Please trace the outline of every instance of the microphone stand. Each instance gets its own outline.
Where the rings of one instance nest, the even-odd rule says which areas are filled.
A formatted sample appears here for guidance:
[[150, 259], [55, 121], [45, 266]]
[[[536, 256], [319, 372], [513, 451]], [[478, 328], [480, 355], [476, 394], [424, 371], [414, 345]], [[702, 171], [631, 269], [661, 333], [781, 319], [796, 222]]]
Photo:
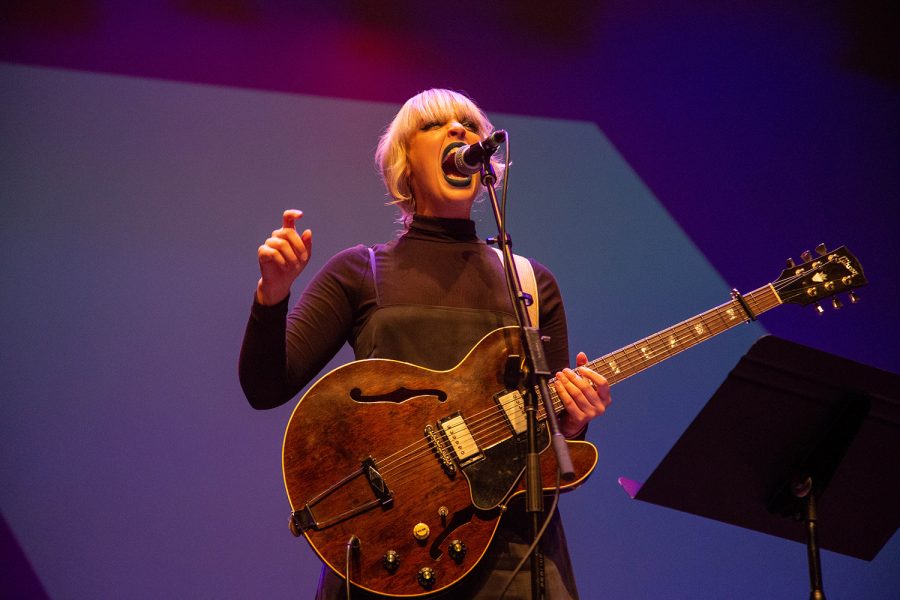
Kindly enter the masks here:
[[[515, 310], [525, 356], [525, 361], [520, 363], [519, 388], [526, 390], [523, 400], [527, 426], [526, 485], [526, 512], [531, 514], [532, 542], [536, 539], [540, 526], [540, 518], [543, 511], [543, 500], [537, 415], [538, 407], [537, 390], [542, 399], [550, 432], [550, 437], [562, 478], [567, 481], [574, 479], [574, 471], [565, 438], [560, 431], [548, 384], [550, 373], [543, 347], [543, 340], [537, 328], [533, 327], [527, 309], [533, 300], [529, 295], [523, 292], [511, 249], [512, 244], [495, 192], [496, 174], [488, 157], [481, 163], [481, 182], [487, 189], [499, 234], [496, 241], [503, 254], [503, 261], [506, 279]], [[541, 571], [542, 563], [537, 549], [531, 556], [531, 579], [532, 599], [539, 600], [542, 582]]]

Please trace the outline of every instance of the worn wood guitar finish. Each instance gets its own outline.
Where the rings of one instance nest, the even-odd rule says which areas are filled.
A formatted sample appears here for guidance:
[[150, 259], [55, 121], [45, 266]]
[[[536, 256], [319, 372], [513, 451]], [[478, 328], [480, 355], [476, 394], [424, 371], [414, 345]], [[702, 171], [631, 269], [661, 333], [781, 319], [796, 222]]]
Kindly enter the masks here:
[[[314, 384], [298, 403], [287, 426], [283, 448], [283, 474], [292, 510], [292, 530], [303, 533], [319, 557], [342, 578], [350, 555], [350, 580], [355, 586], [385, 595], [416, 596], [440, 591], [463, 579], [484, 555], [510, 498], [521, 493], [525, 451], [524, 416], [520, 392], [506, 388], [504, 379], [509, 357], [522, 355], [518, 330], [507, 326], [485, 336], [454, 369], [435, 371], [398, 361], [378, 359], [356, 361], [332, 371]], [[743, 296], [734, 291], [731, 301], [587, 364], [614, 384], [785, 302], [805, 304], [866, 284], [860, 264], [844, 247], [829, 253], [819, 247], [821, 256], [785, 270], [778, 280]], [[562, 487], [573, 490], [589, 476], [597, 461], [596, 448], [587, 442], [569, 442], [576, 478]], [[557, 468], [541, 410], [542, 478], [546, 489], [555, 488]], [[554, 409], [561, 413], [564, 406], [551, 387]]]

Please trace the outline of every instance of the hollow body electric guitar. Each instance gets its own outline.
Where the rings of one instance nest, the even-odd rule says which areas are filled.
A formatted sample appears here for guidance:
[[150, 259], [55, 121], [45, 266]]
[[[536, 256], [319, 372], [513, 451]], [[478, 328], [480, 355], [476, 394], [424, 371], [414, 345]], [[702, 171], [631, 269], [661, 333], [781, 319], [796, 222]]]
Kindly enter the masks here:
[[[459, 581], [474, 568], [485, 553], [510, 498], [524, 491], [525, 421], [521, 391], [506, 388], [504, 375], [509, 357], [522, 354], [518, 330], [510, 326], [490, 332], [450, 371], [435, 371], [402, 362], [383, 359], [359, 360], [336, 369], [317, 381], [300, 400], [288, 423], [283, 446], [283, 475], [292, 510], [291, 527], [295, 534], [302, 532], [321, 559], [339, 575], [362, 589], [388, 595], [416, 596], [439, 591]], [[820, 245], [817, 259], [805, 254], [803, 265], [790, 264], [776, 281], [744, 295], [733, 292], [729, 302], [591, 362], [586, 365], [614, 384], [783, 303], [808, 304], [866, 284], [860, 263], [843, 247], [829, 253]], [[588, 442], [568, 441], [576, 475], [563, 489], [573, 489], [587, 478], [597, 462], [596, 448]], [[556, 466], [542, 408], [539, 413], [543, 485], [550, 490], [556, 486]], [[551, 385], [553, 406], [558, 413], [564, 408]]]

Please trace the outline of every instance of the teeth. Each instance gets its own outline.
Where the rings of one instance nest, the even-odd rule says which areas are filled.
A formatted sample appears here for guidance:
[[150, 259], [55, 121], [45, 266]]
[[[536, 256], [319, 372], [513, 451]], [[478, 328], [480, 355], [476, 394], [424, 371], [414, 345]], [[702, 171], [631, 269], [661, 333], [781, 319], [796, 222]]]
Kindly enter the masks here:
[[458, 144], [452, 147], [443, 155], [442, 168], [445, 179], [448, 183], [457, 187], [464, 187], [469, 185], [472, 179], [470, 175], [465, 175], [457, 171], [451, 162], [447, 163], [447, 157], [452, 156], [458, 147], [462, 147], [464, 144]]

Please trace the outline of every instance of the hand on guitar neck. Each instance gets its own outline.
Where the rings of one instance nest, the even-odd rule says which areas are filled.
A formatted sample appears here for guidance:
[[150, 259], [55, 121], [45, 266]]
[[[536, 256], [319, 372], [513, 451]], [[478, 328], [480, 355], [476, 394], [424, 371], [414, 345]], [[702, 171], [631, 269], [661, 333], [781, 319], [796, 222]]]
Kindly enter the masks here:
[[592, 419], [602, 415], [611, 402], [610, 389], [606, 378], [600, 374], [585, 367], [588, 361], [586, 354], [580, 351], [576, 358], [576, 370], [567, 368], [556, 374], [555, 389], [565, 408], [564, 412], [560, 419], [560, 430], [566, 438], [572, 438], [582, 433]]

